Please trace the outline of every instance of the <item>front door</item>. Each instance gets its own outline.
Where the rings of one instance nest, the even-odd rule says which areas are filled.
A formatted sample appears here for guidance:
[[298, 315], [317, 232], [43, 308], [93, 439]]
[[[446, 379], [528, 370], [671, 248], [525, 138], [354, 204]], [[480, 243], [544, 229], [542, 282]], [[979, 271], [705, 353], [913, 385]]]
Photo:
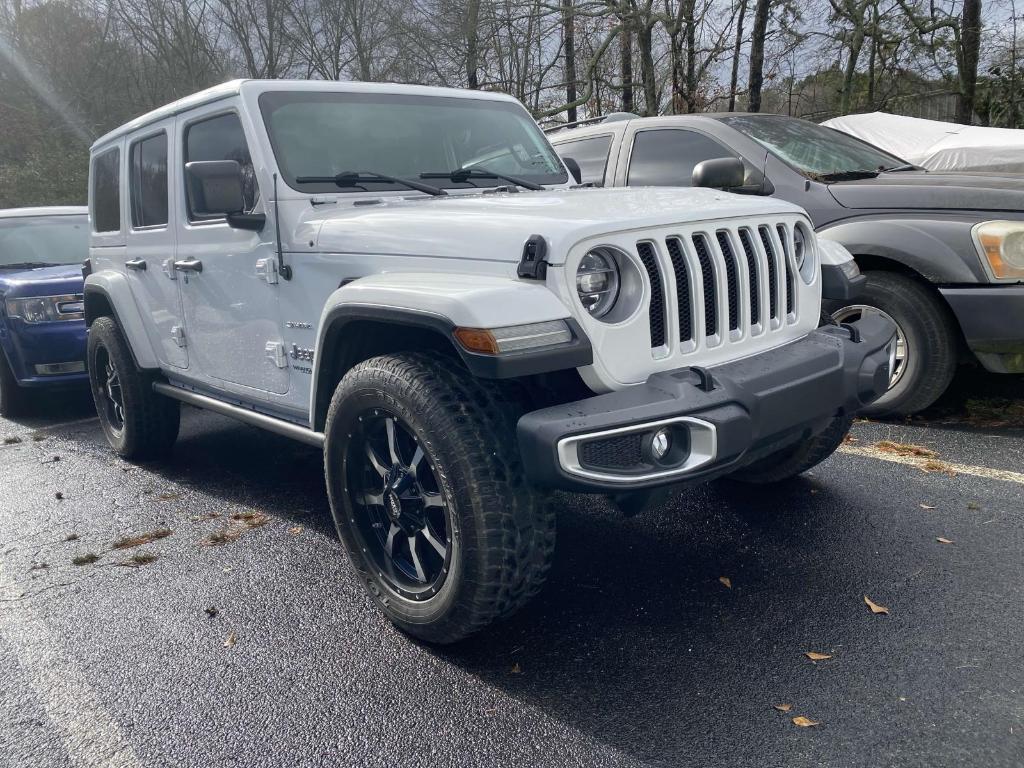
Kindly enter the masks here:
[[230, 227], [223, 217], [204, 218], [191, 210], [185, 189], [184, 164], [191, 161], [236, 160], [243, 170], [247, 211], [263, 212], [263, 205], [245, 133], [237, 112], [214, 103], [204, 115], [193, 113], [179, 125], [182, 147], [178, 193], [183, 205], [183, 224], [178, 239], [175, 266], [181, 289], [191, 372], [216, 387], [228, 384], [280, 395], [288, 392], [289, 370], [282, 343], [275, 255], [272, 224], [259, 233]]

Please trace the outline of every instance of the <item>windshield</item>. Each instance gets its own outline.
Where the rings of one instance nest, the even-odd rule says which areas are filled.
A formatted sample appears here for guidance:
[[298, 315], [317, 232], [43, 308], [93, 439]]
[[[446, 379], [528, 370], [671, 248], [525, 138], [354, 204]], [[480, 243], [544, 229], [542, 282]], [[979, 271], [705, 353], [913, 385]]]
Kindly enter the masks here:
[[[472, 167], [541, 184], [556, 184], [568, 181], [563, 166], [529, 113], [517, 103], [484, 99], [378, 94], [287, 91], [262, 93], [259, 104], [283, 179], [298, 191], [340, 193], [402, 189], [401, 185], [380, 180], [349, 189], [326, 182], [296, 182], [298, 177], [324, 177], [346, 172], [367, 172], [417, 181], [422, 173], [441, 173]], [[477, 180], [431, 179], [431, 183], [444, 188], [501, 185], [500, 178], [485, 183]]]
[[14, 265], [29, 265], [36, 266], [72, 264], [83, 262], [88, 256], [88, 217], [84, 215], [36, 216], [16, 218], [0, 218], [0, 269]]
[[811, 178], [868, 171], [873, 172], [907, 165], [905, 161], [844, 133], [803, 120], [776, 116], [735, 115], [721, 118], [725, 123], [753, 139], [784, 161]]

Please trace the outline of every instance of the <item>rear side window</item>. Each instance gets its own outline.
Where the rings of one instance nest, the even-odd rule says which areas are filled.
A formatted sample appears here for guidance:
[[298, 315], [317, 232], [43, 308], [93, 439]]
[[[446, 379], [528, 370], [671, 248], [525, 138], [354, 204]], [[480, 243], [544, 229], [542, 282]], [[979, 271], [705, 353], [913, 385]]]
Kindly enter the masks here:
[[726, 157], [735, 157], [735, 154], [707, 136], [690, 130], [664, 129], [638, 132], [634, 140], [630, 161], [627, 184], [634, 186], [691, 186], [693, 168], [704, 160]]
[[92, 203], [93, 230], [99, 233], [120, 231], [120, 183], [119, 179], [120, 163], [120, 148], [113, 148], [97, 155], [93, 158], [91, 195]]
[[[232, 160], [238, 162], [241, 169], [243, 181], [243, 197], [246, 211], [251, 211], [258, 197], [258, 188], [252, 161], [238, 114], [229, 113], [191, 124], [186, 131], [185, 140], [184, 163], [199, 161]], [[218, 217], [205, 217], [195, 214], [189, 206], [189, 220], [194, 221]]]
[[168, 221], [168, 181], [167, 168], [168, 142], [166, 132], [140, 140], [132, 144], [130, 152], [130, 180], [132, 227], [139, 228], [167, 225]]
[[574, 159], [580, 166], [582, 182], [603, 185], [612, 138], [609, 134], [573, 141], [568, 141], [555, 146], [556, 151], [561, 157]]

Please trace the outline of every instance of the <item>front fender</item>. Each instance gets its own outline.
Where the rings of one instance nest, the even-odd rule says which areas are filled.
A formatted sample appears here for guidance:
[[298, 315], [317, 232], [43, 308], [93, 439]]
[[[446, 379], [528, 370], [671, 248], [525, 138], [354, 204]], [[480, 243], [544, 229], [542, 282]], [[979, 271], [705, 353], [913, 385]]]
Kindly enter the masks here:
[[86, 315], [86, 323], [90, 326], [93, 319], [106, 313], [106, 307], [111, 311], [128, 343], [138, 367], [144, 369], [154, 369], [159, 367], [158, 359], [152, 346], [126, 277], [122, 274], [114, 272], [100, 272], [90, 274], [86, 277], [84, 288]]
[[[504, 378], [575, 368], [591, 364], [593, 357], [589, 341], [559, 298], [542, 284], [495, 276], [425, 273], [384, 273], [356, 280], [337, 289], [325, 303], [319, 323], [310, 406], [312, 415], [322, 413], [329, 398], [339, 359], [337, 348], [346, 341], [342, 329], [349, 323], [360, 321], [430, 330], [450, 342], [471, 372], [481, 377]], [[460, 327], [489, 329], [564, 319], [573, 331], [573, 341], [553, 346], [496, 356], [468, 352], [452, 339], [453, 329]]]
[[856, 256], [878, 256], [904, 265], [934, 283], [945, 284], [968, 284], [988, 282], [971, 235], [971, 229], [976, 220], [952, 215], [941, 220], [928, 216], [907, 215], [897, 218], [868, 217], [849, 220], [828, 226], [818, 231], [818, 237], [839, 242]]

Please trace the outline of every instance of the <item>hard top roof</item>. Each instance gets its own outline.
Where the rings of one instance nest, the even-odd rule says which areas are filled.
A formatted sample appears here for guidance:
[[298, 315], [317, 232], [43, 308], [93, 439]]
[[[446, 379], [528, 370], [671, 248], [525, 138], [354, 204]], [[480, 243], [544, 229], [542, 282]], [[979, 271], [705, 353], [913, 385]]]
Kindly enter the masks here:
[[276, 79], [267, 80], [239, 79], [220, 84], [195, 93], [146, 113], [112, 130], [95, 141], [92, 146], [93, 151], [125, 134], [133, 132], [148, 125], [202, 105], [244, 93], [272, 91], [308, 91], [350, 93], [383, 93], [505, 101], [516, 101], [513, 97], [496, 92], [403, 84], [314, 80], [298, 80]]

